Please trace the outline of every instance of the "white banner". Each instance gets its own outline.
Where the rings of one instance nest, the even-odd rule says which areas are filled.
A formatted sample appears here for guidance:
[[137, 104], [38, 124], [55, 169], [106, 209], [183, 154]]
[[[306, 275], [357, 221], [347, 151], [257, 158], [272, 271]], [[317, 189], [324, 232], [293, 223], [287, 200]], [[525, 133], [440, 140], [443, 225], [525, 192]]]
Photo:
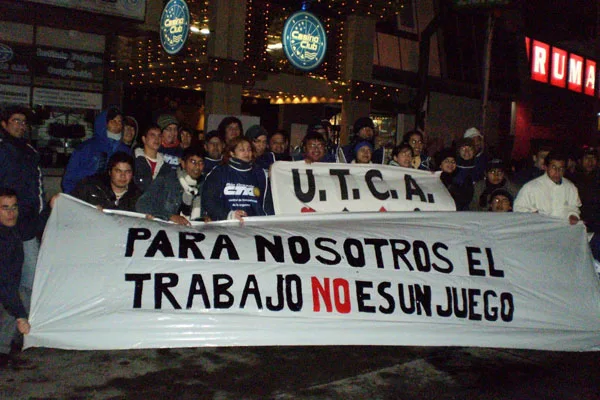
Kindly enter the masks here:
[[397, 211], [452, 211], [456, 210], [454, 201], [440, 179], [440, 173], [398, 167], [368, 164], [345, 164], [315, 163], [309, 164], [301, 162], [275, 162], [270, 171], [271, 176], [273, 200], [276, 215], [295, 214], [310, 212], [374, 212]]
[[600, 350], [600, 283], [594, 269], [583, 225], [574, 226], [537, 214], [497, 213], [385, 213], [248, 218], [242, 227], [236, 222], [212, 223], [186, 227], [119, 214], [108, 215], [63, 195], [57, 201], [44, 235], [34, 284], [30, 332], [24, 345], [76, 349], [113, 349], [173, 347], [260, 345], [387, 345], [470, 346], [583, 351]]
[[98, 110], [102, 109], [102, 93], [95, 93], [76, 91], [61, 90], [35, 87], [33, 91], [33, 105], [52, 106], [70, 108], [76, 108]]
[[30, 87], [24, 86], [4, 85], [0, 84], [0, 105], [23, 105], [29, 108], [30, 102]]

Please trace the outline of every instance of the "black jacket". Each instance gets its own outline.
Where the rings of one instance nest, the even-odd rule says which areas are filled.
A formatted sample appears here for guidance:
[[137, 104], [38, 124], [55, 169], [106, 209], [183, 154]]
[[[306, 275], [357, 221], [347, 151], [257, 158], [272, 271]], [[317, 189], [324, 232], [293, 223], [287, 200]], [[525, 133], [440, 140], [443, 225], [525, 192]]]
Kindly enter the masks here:
[[71, 195], [93, 205], [108, 209], [127, 211], [135, 211], [135, 206], [137, 201], [141, 194], [141, 192], [133, 182], [130, 183], [127, 191], [118, 201], [111, 187], [109, 177], [105, 172], [101, 174], [89, 177], [84, 179], [78, 183]]
[[10, 228], [0, 224], [0, 302], [10, 315], [16, 318], [27, 318], [27, 314], [20, 298], [19, 293], [19, 288], [21, 277], [21, 273], [24, 259], [23, 244], [22, 240], [17, 228]]

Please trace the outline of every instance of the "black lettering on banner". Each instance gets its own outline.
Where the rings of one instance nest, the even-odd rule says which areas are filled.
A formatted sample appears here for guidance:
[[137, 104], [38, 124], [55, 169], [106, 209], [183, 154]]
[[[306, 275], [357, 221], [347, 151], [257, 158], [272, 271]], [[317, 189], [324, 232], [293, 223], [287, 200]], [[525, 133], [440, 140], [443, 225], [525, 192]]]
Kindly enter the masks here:
[[432, 246], [432, 250], [435, 256], [445, 262], [446, 262], [447, 266], [448, 267], [444, 268], [438, 264], [434, 262], [431, 266], [437, 271], [443, 273], [451, 273], [453, 270], [453, 265], [451, 261], [446, 257], [439, 252], [440, 249], [448, 250], [450, 248], [443, 243], [437, 242]]
[[240, 259], [237, 251], [234, 245], [229, 236], [221, 234], [217, 238], [211, 254], [211, 259], [220, 259], [222, 251], [225, 250], [227, 251], [228, 260], [238, 260]]
[[349, 198], [348, 191], [348, 187], [346, 179], [346, 176], [350, 175], [350, 170], [348, 169], [330, 169], [330, 175], [333, 176], [337, 176], [339, 181], [341, 199], [344, 200], [348, 200]]
[[481, 261], [474, 258], [474, 254], [481, 254], [481, 249], [477, 247], [466, 246], [467, 257], [469, 274], [472, 276], [485, 276], [485, 271], [481, 269], [476, 269], [476, 266], [481, 265]]
[[431, 262], [428, 248], [425, 242], [416, 239], [413, 243], [413, 255], [417, 269], [418, 271], [423, 272], [430, 272], [431, 268]]
[[188, 297], [186, 305], [186, 309], [191, 309], [193, 306], [193, 300], [196, 295], [200, 295], [204, 303], [204, 308], [209, 309], [211, 308], [210, 302], [206, 287], [202, 277], [200, 274], [193, 274], [191, 278], [190, 284], [190, 288], [188, 293]]
[[393, 296], [385, 290], [391, 288], [391, 282], [381, 282], [377, 287], [378, 294], [387, 301], [387, 308], [383, 304], [378, 307], [379, 311], [384, 314], [392, 314], [395, 309], [395, 304]]
[[271, 296], [266, 296], [266, 306], [268, 310], [273, 311], [281, 311], [284, 306], [284, 298], [283, 289], [284, 279], [283, 275], [279, 274], [277, 276], [276, 292], [277, 290], [277, 304], [274, 304]]
[[125, 257], [132, 257], [134, 250], [134, 244], [136, 240], [147, 240], [151, 237], [151, 233], [149, 229], [145, 228], [129, 228], [127, 238]]
[[302, 287], [301, 279], [298, 275], [294, 274], [290, 274], [285, 276], [286, 288], [286, 299], [288, 307], [291, 311], [296, 312], [301, 311], [303, 306]]
[[480, 303], [475, 298], [481, 296], [481, 291], [478, 289], [471, 289], [471, 287], [468, 291], [469, 300], [468, 298], [469, 306], [469, 320], [476, 320], [478, 321], [482, 319], [482, 315], [475, 310], [477, 306]]
[[324, 238], [320, 237], [315, 240], [315, 246], [319, 249], [324, 251], [332, 255], [334, 259], [328, 259], [319, 255], [315, 257], [320, 263], [327, 265], [338, 265], [341, 261], [341, 256], [335, 249], [325, 246], [324, 243], [330, 243], [334, 245], [338, 242], [334, 239], [328, 238]]
[[175, 257], [173, 249], [165, 230], [159, 230], [146, 252], [145, 257], [154, 257], [159, 250], [162, 253], [163, 257]]
[[[362, 244], [359, 240], [350, 238], [344, 241], [344, 250], [348, 263], [353, 267], [364, 267], [366, 262], [365, 257], [364, 250]], [[356, 248], [358, 254], [355, 256], [352, 251], [352, 248]]]
[[194, 259], [205, 259], [201, 252], [196, 243], [203, 241], [205, 239], [205, 235], [199, 232], [179, 232], [179, 258], [184, 259], [188, 257], [188, 250], [192, 251]]
[[385, 239], [364, 239], [365, 245], [372, 245], [374, 248], [378, 268], [384, 268], [384, 264], [382, 252], [381, 250], [383, 246], [385, 246], [389, 245], [388, 241]]
[[288, 243], [289, 249], [292, 259], [295, 264], [306, 264], [310, 259], [310, 249], [309, 244], [307, 239], [301, 236], [293, 236], [288, 239]]
[[405, 182], [406, 200], [412, 200], [413, 195], [417, 195], [423, 203], [428, 201], [423, 191], [411, 175], [405, 174], [404, 178]]
[[266, 254], [265, 250], [268, 250], [270, 254], [276, 262], [282, 263], [285, 261], [282, 237], [278, 235], [273, 236], [273, 242], [271, 242], [267, 239], [259, 235], [255, 235], [255, 239], [257, 258], [258, 262], [266, 262]]
[[178, 275], [174, 273], [156, 273], [154, 278], [155, 282], [155, 289], [154, 293], [155, 301], [155, 309], [162, 309], [162, 299], [163, 295], [170, 302], [174, 309], [181, 309], [181, 307], [178, 303], [174, 296], [169, 289], [169, 288], [177, 286], [179, 279]]
[[371, 295], [369, 293], [365, 293], [365, 289], [370, 289], [373, 287], [373, 283], [368, 281], [356, 281], [356, 295], [358, 306], [358, 311], [368, 313], [375, 313], [377, 309], [373, 306], [365, 305], [365, 302], [371, 299]]
[[508, 322], [513, 321], [514, 307], [514, 300], [512, 294], [504, 292], [503, 294], [502, 292], [500, 297], [501, 303], [501, 317], [503, 321]]
[[484, 316], [487, 321], [496, 321], [498, 318], [498, 307], [489, 307], [490, 301], [490, 297], [498, 298], [495, 292], [491, 290], [486, 290], [483, 295], [484, 303]]
[[135, 281], [134, 289], [134, 293], [133, 308], [141, 308], [142, 304], [142, 300], [143, 284], [144, 281], [151, 280], [151, 274], [147, 273], [141, 274], [135, 274], [129, 273], [125, 275], [125, 281]]
[[467, 290], [464, 288], [461, 289], [462, 307], [459, 304], [459, 297], [458, 292], [456, 287], [452, 287], [453, 305], [453, 311], [455, 316], [461, 318], [465, 318], [468, 312], [467, 299]]
[[437, 315], [438, 315], [442, 317], [450, 317], [452, 314], [452, 294], [451, 289], [450, 287], [446, 287], [446, 308], [444, 309], [441, 305], [437, 305], [436, 309]]
[[[414, 271], [414, 268], [406, 256], [406, 254], [410, 251], [411, 247], [410, 243], [406, 240], [400, 239], [391, 239], [390, 241], [392, 252], [394, 259], [394, 269], [400, 269], [400, 263], [397, 261], [400, 257], [404, 263], [410, 271]], [[401, 245], [401, 248], [397, 248], [397, 245]]]
[[494, 257], [493, 259], [492, 249], [490, 248], [485, 248], [486, 253], [488, 261], [489, 270], [490, 276], [497, 277], [504, 277], [504, 271], [495, 268]]
[[374, 179], [377, 178], [383, 182], [383, 177], [382, 172], [376, 169], [372, 169], [367, 171], [365, 175], [365, 180], [368, 188], [372, 195], [379, 200], [384, 200], [389, 199], [390, 195], [389, 191], [381, 192], [378, 191], [373, 182]]
[[[417, 284], [409, 285], [408, 284], [406, 290], [403, 284], [398, 284], [398, 294], [400, 301], [400, 307], [403, 313], [408, 314], [414, 314], [415, 312], [419, 315], [422, 315], [424, 309], [424, 311], [427, 316], [431, 316], [432, 292], [430, 286]], [[408, 296], [409, 304], [407, 304], [405, 294], [408, 290]]]
[[253, 295], [258, 309], [262, 309], [263, 307], [257, 280], [256, 279], [255, 275], [251, 274], [252, 275], [248, 275], [242, 294], [240, 304], [241, 309], [245, 308], [246, 301], [249, 295]]
[[[228, 290], [233, 284], [233, 279], [230, 275], [224, 274], [214, 274], [213, 277], [213, 303], [215, 309], [227, 309], [231, 307], [234, 302], [234, 298], [232, 294]], [[223, 300], [220, 298], [222, 297], [226, 298]]]
[[304, 203], [308, 203], [312, 201], [315, 195], [316, 185], [314, 175], [312, 169], [306, 169], [305, 171], [307, 179], [308, 187], [307, 191], [305, 193], [302, 189], [302, 183], [301, 185], [299, 170], [297, 169], [292, 169], [292, 174], [294, 190], [295, 194], [299, 201]]

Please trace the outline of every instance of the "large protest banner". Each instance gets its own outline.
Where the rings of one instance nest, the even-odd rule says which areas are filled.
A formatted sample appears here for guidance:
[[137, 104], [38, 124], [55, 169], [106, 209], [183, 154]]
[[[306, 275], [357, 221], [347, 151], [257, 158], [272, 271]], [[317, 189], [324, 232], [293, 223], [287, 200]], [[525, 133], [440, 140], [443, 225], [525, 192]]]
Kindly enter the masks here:
[[276, 215], [287, 215], [311, 212], [346, 212], [425, 211], [456, 211], [454, 201], [440, 179], [440, 172], [434, 173], [426, 171], [389, 166], [368, 164], [351, 164], [288, 162], [275, 162], [270, 171], [273, 193], [273, 202]]
[[600, 284], [593, 265], [584, 227], [535, 214], [459, 213], [455, 212], [403, 213], [307, 214], [295, 217], [248, 218], [242, 227], [236, 222], [202, 224], [186, 227], [126, 215], [106, 214], [64, 195], [58, 198], [44, 235], [34, 284], [30, 332], [24, 345], [77, 349], [103, 349], [251, 345], [385, 345], [474, 346], [587, 351], [600, 349]]

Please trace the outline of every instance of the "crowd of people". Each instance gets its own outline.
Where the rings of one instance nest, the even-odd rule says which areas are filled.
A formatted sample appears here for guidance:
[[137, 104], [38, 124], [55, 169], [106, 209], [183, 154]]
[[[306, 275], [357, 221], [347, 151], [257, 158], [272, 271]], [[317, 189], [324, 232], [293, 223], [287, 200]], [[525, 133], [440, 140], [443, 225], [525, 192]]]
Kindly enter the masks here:
[[[138, 132], [138, 122], [112, 107], [99, 114], [95, 120], [93, 136], [79, 145], [71, 156], [62, 181], [62, 191], [103, 209], [134, 211], [182, 225], [190, 225], [194, 221], [215, 221], [273, 214], [268, 170], [275, 161], [291, 161], [314, 163], [386, 164], [395, 167], [440, 172], [440, 179], [454, 199], [457, 211], [534, 212], [560, 218], [571, 224], [583, 221], [590, 233], [598, 232], [600, 212], [600, 183], [597, 149], [585, 145], [576, 156], [565, 154], [561, 149], [543, 145], [533, 151], [531, 165], [516, 171], [486, 150], [484, 134], [471, 127], [451, 146], [428, 155], [424, 133], [416, 130], [408, 132], [391, 151], [375, 146], [376, 127], [369, 117], [358, 118], [353, 125], [351, 142], [343, 146], [334, 142], [331, 123], [318, 119], [310, 123], [300, 146], [291, 151], [289, 134], [283, 130], [269, 132], [258, 124], [244, 131], [241, 120], [233, 116], [224, 118], [216, 130], [199, 133], [182, 125], [173, 115], [164, 114]], [[29, 110], [13, 105], [2, 110], [0, 119], [0, 304], [0, 366], [20, 362], [13, 355], [20, 345], [18, 333], [27, 334], [30, 328], [27, 318], [40, 237], [53, 200], [45, 204], [39, 153], [27, 140]], [[600, 259], [600, 246], [593, 236], [591, 243], [593, 255]]]

